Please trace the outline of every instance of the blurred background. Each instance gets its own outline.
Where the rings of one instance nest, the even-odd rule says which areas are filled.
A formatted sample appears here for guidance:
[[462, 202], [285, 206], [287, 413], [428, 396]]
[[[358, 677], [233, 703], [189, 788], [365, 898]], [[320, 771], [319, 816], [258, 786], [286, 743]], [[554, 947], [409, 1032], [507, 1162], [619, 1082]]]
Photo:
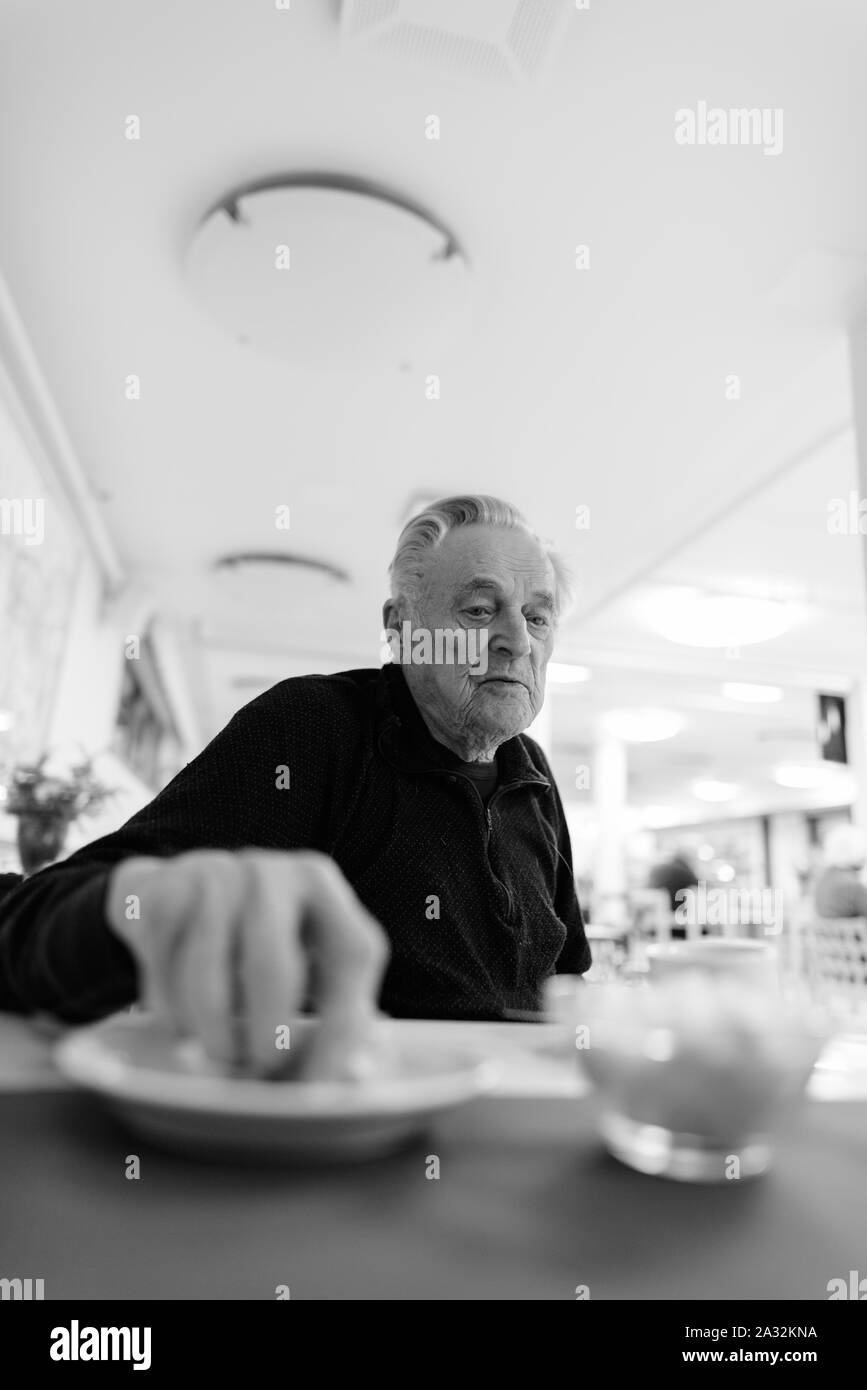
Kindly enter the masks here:
[[[782, 890], [787, 911], [809, 892], [831, 826], [867, 822], [864, 541], [867, 485], [867, 9], [855, 0], [825, 0], [820, 31], [807, 0], [731, 0], [723, 6], [637, 0], [295, 0], [278, 3], [3, 0], [0, 70], [0, 871], [19, 871], [27, 785], [47, 803], [78, 776], [59, 813], [54, 858], [124, 821], [255, 695], [286, 676], [378, 665], [387, 566], [401, 525], [434, 497], [488, 491], [514, 502], [571, 563], [579, 598], [559, 637], [546, 706], [533, 731], [548, 752], [569, 817], [580, 896], [593, 922], [615, 924], [661, 864], [681, 856], [710, 884]], [[705, 106], [779, 113], [774, 142], [679, 143], [676, 113]]]

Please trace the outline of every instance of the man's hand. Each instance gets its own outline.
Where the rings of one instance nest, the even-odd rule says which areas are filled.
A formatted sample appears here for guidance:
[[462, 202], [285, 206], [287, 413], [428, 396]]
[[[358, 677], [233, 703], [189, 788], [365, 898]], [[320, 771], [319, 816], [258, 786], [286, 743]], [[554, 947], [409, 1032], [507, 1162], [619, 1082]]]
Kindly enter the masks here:
[[[252, 1071], [267, 1074], [286, 1064], [286, 1052], [277, 1049], [278, 1031], [312, 996], [320, 1022], [304, 1055], [301, 1075], [308, 1079], [339, 1077], [363, 1070], [358, 1054], [370, 1046], [378, 992], [388, 953], [386, 936], [329, 857], [313, 851], [272, 852], [252, 849], [235, 853], [201, 850], [168, 859], [139, 857], [123, 861], [112, 870], [106, 901], [107, 923], [132, 952], [138, 969], [140, 1000], [181, 1035], [199, 1038], [210, 1058], [226, 1064], [242, 1062]], [[139, 917], [128, 917], [131, 899], [137, 900]]]

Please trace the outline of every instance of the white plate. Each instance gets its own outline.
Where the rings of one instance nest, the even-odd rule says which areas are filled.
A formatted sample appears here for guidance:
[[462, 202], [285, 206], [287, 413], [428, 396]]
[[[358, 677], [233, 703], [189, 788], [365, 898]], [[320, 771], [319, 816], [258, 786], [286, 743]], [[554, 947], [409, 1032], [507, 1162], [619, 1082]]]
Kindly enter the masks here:
[[[451, 1042], [441, 1034], [442, 1025], [391, 1020], [383, 1025], [391, 1035], [396, 1063], [394, 1077], [361, 1083], [256, 1080], [227, 1075], [209, 1062], [195, 1042], [181, 1042], [145, 1015], [121, 1014], [98, 1024], [71, 1032], [59, 1045], [55, 1057], [62, 1073], [74, 1083], [102, 1097], [129, 1127], [155, 1143], [199, 1156], [242, 1157], [258, 1160], [352, 1160], [377, 1155], [398, 1145], [425, 1128], [430, 1117], [466, 1102], [495, 1084], [497, 1071], [483, 1047]], [[292, 1022], [293, 1035], [315, 1026], [315, 1021], [299, 1018]]]

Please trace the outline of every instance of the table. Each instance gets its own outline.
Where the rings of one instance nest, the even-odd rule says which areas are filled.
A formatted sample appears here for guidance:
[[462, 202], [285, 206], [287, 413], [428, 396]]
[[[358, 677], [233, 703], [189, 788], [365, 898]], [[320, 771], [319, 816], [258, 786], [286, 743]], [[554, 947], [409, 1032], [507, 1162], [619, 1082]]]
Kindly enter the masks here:
[[[0, 1277], [44, 1278], [46, 1299], [274, 1299], [278, 1286], [289, 1286], [291, 1298], [399, 1300], [573, 1300], [577, 1286], [588, 1286], [591, 1299], [827, 1299], [828, 1281], [865, 1268], [867, 1253], [867, 1100], [813, 1100], [799, 1121], [798, 1141], [782, 1148], [774, 1171], [758, 1182], [703, 1188], [635, 1175], [602, 1153], [594, 1133], [591, 1099], [551, 1061], [533, 1052], [526, 1025], [464, 1025], [528, 1055], [499, 1091], [439, 1120], [431, 1134], [386, 1159], [350, 1168], [282, 1169], [194, 1163], [134, 1140], [91, 1100], [60, 1084], [47, 1061], [47, 1043], [18, 1021], [3, 1018], [0, 1026]], [[140, 1179], [125, 1177], [127, 1155], [141, 1158]], [[440, 1177], [427, 1179], [432, 1154], [439, 1158]]]

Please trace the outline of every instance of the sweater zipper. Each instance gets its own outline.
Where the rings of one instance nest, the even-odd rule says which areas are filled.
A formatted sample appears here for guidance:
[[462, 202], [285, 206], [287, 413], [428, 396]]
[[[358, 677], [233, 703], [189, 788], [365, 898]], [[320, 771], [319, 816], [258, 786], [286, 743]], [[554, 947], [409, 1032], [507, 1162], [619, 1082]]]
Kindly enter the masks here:
[[[515, 917], [514, 900], [508, 887], [495, 872], [490, 857], [490, 846], [493, 833], [493, 824], [490, 808], [503, 793], [524, 785], [542, 785], [550, 789], [550, 783], [544, 780], [527, 783], [519, 782], [508, 783], [496, 789], [487, 805], [483, 805], [485, 829], [485, 855], [488, 869], [493, 879], [502, 890], [508, 905], [506, 918], [510, 923]], [[413, 770], [416, 775], [435, 775], [444, 776], [455, 780], [459, 778], [472, 786], [474, 798], [479, 795], [473, 780], [462, 773], [443, 768], [417, 768]]]
[[[481, 808], [484, 813], [485, 835], [485, 855], [488, 869], [492, 877], [504, 894], [507, 902], [506, 920], [510, 922], [514, 920], [514, 900], [508, 887], [495, 872], [490, 857], [490, 846], [493, 830], [493, 824], [489, 806], [505, 791], [524, 784], [520, 783], [511, 783], [495, 790], [488, 805], [483, 804]], [[471, 786], [474, 799], [480, 800], [474, 781], [462, 773], [444, 768], [432, 768], [428, 769], [415, 769], [415, 774], [441, 776], [454, 780], [460, 779]]]
[[[508, 886], [495, 873], [491, 862], [490, 849], [493, 831], [493, 824], [489, 803], [485, 807], [487, 828], [486, 843], [486, 856], [489, 868], [495, 880], [499, 883], [506, 895], [507, 903], [507, 921], [514, 921], [514, 901]], [[493, 802], [494, 797], [490, 798]]]
[[[522, 783], [512, 783], [496, 789], [487, 804], [483, 805], [486, 831], [485, 836], [485, 851], [487, 863], [490, 873], [505, 895], [507, 903], [506, 921], [514, 921], [514, 900], [507, 884], [495, 873], [490, 854], [490, 848], [493, 832], [493, 823], [491, 813], [491, 807], [501, 794]], [[443, 770], [447, 776], [459, 778], [467, 783], [472, 787], [474, 796], [478, 796], [478, 791], [473, 780], [462, 773]]]

